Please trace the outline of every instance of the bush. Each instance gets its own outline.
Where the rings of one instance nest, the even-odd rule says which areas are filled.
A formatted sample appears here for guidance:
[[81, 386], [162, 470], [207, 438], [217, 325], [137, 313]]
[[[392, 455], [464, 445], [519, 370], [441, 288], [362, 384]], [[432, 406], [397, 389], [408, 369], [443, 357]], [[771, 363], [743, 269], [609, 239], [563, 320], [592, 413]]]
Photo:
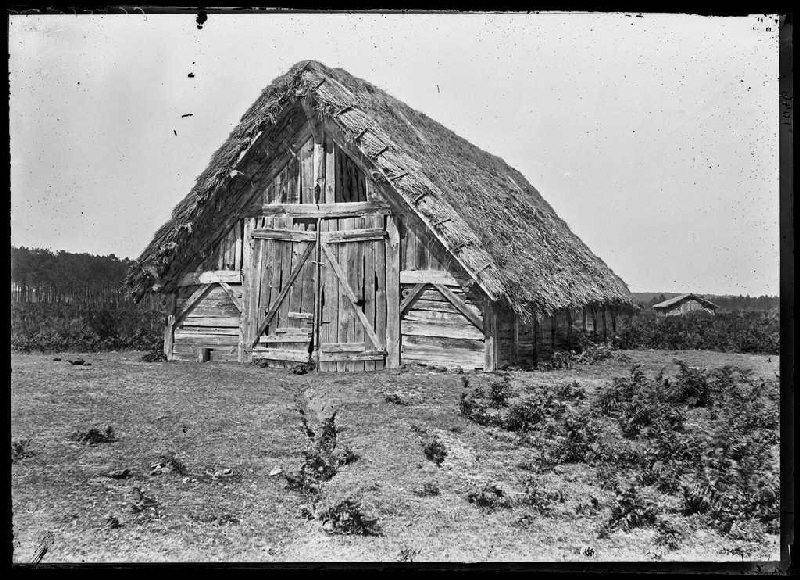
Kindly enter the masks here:
[[491, 384], [489, 390], [489, 396], [492, 406], [497, 407], [502, 407], [507, 405], [508, 399], [512, 396], [513, 390], [510, 384], [508, 375], [503, 375], [502, 380]]
[[642, 497], [635, 486], [629, 486], [624, 490], [617, 488], [616, 493], [615, 503], [612, 507], [611, 516], [608, 522], [609, 529], [621, 528], [625, 531], [635, 528], [651, 526], [655, 524], [658, 513], [657, 505], [652, 500]]
[[154, 351], [163, 351], [164, 312], [125, 302], [119, 304], [99, 305], [74, 303], [14, 302], [11, 306], [11, 349], [27, 352], [32, 351], [89, 351], [135, 349]]
[[115, 432], [112, 426], [107, 426], [105, 430], [101, 431], [97, 428], [91, 428], [87, 431], [83, 432], [79, 431], [74, 432], [70, 437], [70, 439], [83, 443], [87, 443], [91, 445], [115, 442], [117, 441]]
[[553, 401], [536, 395], [527, 395], [520, 398], [510, 405], [504, 421], [504, 426], [507, 430], [514, 431], [525, 431], [529, 430], [543, 421], [546, 416], [547, 410], [552, 407]]
[[441, 493], [439, 486], [434, 482], [428, 481], [423, 484], [420, 488], [414, 490], [415, 495], [422, 497], [426, 497], [437, 496]]
[[371, 536], [378, 536], [382, 535], [381, 527], [378, 522], [378, 518], [365, 509], [360, 500], [351, 497], [340, 501], [322, 512], [317, 516], [323, 525], [323, 530], [329, 533], [336, 534]]
[[617, 331], [612, 341], [612, 347], [626, 350], [647, 348], [676, 350], [701, 349], [731, 352], [779, 354], [779, 317], [777, 311], [764, 312], [760, 311], [719, 312], [714, 315], [699, 312], [681, 316], [659, 316], [651, 310], [646, 310], [636, 315], [619, 319]]
[[524, 494], [521, 500], [522, 504], [532, 507], [541, 514], [546, 515], [553, 513], [553, 503], [564, 503], [564, 496], [559, 490], [549, 490], [540, 477], [534, 476], [524, 479]]
[[460, 411], [463, 416], [482, 426], [496, 425], [500, 422], [499, 415], [496, 410], [489, 408], [489, 402], [481, 388], [475, 388], [471, 390], [463, 392], [460, 399]]
[[573, 412], [565, 417], [563, 425], [564, 433], [563, 439], [555, 448], [553, 452], [553, 459], [562, 463], [584, 462], [589, 463], [594, 459], [596, 452], [595, 445], [604, 429], [602, 422], [585, 412], [577, 413]]
[[670, 519], [661, 517], [658, 521], [656, 535], [654, 539], [655, 546], [665, 547], [669, 550], [678, 550], [689, 535], [687, 527], [682, 523], [674, 519]]
[[510, 508], [512, 504], [510, 499], [501, 488], [494, 484], [488, 484], [480, 489], [474, 490], [467, 494], [467, 501], [477, 506], [488, 510], [492, 510], [500, 508]]
[[426, 458], [440, 467], [447, 455], [447, 450], [443, 442], [438, 437], [434, 436], [426, 439], [423, 443], [423, 451]]
[[577, 363], [586, 364], [590, 365], [610, 359], [613, 357], [613, 349], [610, 343], [603, 343], [597, 344], [589, 342], [583, 349], [581, 353], [572, 359]]
[[404, 400], [398, 393], [389, 393], [385, 395], [385, 402], [394, 404], [399, 405], [405, 406], [409, 405], [408, 401]]
[[309, 424], [305, 403], [301, 397], [296, 397], [295, 407], [300, 416], [301, 430], [307, 439], [307, 446], [303, 453], [304, 460], [298, 471], [290, 471], [284, 473], [288, 488], [307, 494], [319, 494], [321, 484], [333, 478], [341, 467], [357, 460], [360, 457], [347, 446], [338, 447], [336, 417], [338, 409], [334, 410], [329, 416], [323, 418], [314, 431]]
[[36, 454], [30, 449], [31, 443], [31, 439], [14, 439], [11, 443], [11, 462], [14, 463], [26, 458], [32, 457]]

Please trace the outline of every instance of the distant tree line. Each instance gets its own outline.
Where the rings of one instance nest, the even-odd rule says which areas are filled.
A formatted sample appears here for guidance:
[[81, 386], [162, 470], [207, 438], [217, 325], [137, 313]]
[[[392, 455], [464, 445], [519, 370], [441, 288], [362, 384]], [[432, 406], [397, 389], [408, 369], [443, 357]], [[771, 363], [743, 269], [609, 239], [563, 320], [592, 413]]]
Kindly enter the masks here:
[[54, 252], [44, 249], [11, 247], [11, 337], [12, 347], [19, 350], [76, 350], [85, 351], [133, 348], [146, 350], [157, 349], [163, 337], [163, 296], [151, 294], [137, 304], [127, 296], [122, 281], [133, 260], [119, 259], [115, 255], [99, 256], [84, 253]]
[[[92, 304], [100, 306], [119, 305], [129, 302], [122, 282], [126, 272], [134, 262], [127, 258], [119, 259], [113, 254], [106, 256], [97, 256], [85, 253], [54, 252], [46, 249], [21, 247], [11, 247], [11, 302], [34, 302], [84, 304]], [[146, 307], [152, 306], [152, 300], [146, 300]]]

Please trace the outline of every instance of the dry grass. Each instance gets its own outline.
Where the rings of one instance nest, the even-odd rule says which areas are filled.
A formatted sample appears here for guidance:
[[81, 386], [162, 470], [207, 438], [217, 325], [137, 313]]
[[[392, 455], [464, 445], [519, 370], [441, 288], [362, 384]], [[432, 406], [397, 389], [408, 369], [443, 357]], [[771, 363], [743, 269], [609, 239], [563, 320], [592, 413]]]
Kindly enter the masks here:
[[[695, 529], [677, 551], [655, 544], [657, 529], [637, 529], [598, 539], [596, 529], [610, 514], [614, 492], [598, 488], [594, 470], [582, 464], [559, 466], [538, 479], [552, 499], [545, 514], [524, 503], [489, 511], [467, 502], [467, 494], [488, 484], [497, 485], [513, 499], [523, 494], [529, 450], [518, 445], [514, 434], [473, 424], [459, 414], [462, 375], [416, 371], [347, 375], [297, 375], [235, 364], [140, 362], [141, 352], [85, 354], [92, 367], [62, 365], [43, 355], [12, 353], [12, 440], [29, 440], [31, 454], [12, 464], [12, 488], [15, 561], [28, 562], [35, 556], [44, 533], [54, 534], [43, 561], [284, 560], [578, 560], [738, 560], [742, 557], [722, 550], [732, 544], [710, 529]], [[282, 475], [268, 475], [274, 468], [297, 469], [306, 443], [293, 402], [299, 389], [318, 413], [341, 405], [336, 424], [345, 426], [337, 438], [362, 456], [324, 484], [324, 504], [356, 495], [379, 519], [382, 537], [327, 535], [320, 521], [299, 515], [308, 498], [289, 490]], [[602, 364], [546, 373], [512, 373], [513, 379], [525, 383], [577, 380], [590, 391], [613, 376], [623, 376], [629, 366], [616, 357]], [[730, 363], [751, 368], [767, 379], [778, 370], [778, 357], [683, 351], [679, 356], [691, 364], [714, 367]], [[653, 372], [665, 365], [674, 373], [673, 351], [629, 351], [628, 357]], [[112, 425], [117, 441], [95, 445], [70, 440], [70, 433]], [[438, 439], [448, 451], [439, 465], [426, 460], [419, 432]], [[176, 458], [186, 469], [151, 474], [151, 467], [165, 456]], [[777, 537], [769, 536], [755, 559], [777, 558]], [[386, 402], [387, 391], [415, 402], [410, 407]], [[114, 479], [108, 474], [128, 468], [131, 477]], [[470, 374], [476, 384], [492, 377]], [[418, 492], [438, 488], [439, 494]]]

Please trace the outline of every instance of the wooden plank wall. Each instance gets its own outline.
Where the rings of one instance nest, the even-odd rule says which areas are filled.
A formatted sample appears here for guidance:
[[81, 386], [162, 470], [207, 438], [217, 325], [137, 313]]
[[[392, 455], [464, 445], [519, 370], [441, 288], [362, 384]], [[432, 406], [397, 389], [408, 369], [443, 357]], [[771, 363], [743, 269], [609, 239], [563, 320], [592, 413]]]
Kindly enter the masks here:
[[344, 202], [358, 202], [367, 200], [365, 177], [363, 173], [358, 167], [337, 145], [333, 144], [335, 159], [335, 173], [336, 177], [335, 192], [335, 202], [339, 203]]
[[261, 200], [262, 204], [276, 204], [280, 203], [297, 204], [313, 204], [326, 202], [326, 194], [322, 191], [317, 191], [315, 187], [318, 177], [324, 177], [329, 166], [334, 172], [335, 182], [331, 184], [333, 188], [334, 203], [367, 201], [365, 176], [355, 163], [334, 143], [329, 141], [325, 145], [329, 159], [320, 168], [320, 176], [315, 176], [313, 170], [314, 140], [312, 135], [300, 146], [296, 158], [293, 158], [280, 169], [268, 183]]
[[[258, 239], [253, 241], [253, 271], [246, 290], [247, 300], [245, 307], [245, 343], [249, 347], [256, 338], [252, 335], [263, 319], [265, 313], [283, 290], [293, 271], [298, 265], [307, 246], [303, 243], [295, 243], [282, 240]], [[298, 274], [261, 337], [256, 350], [266, 348], [288, 351], [298, 351], [298, 360], [306, 359], [311, 341], [311, 322], [313, 317], [315, 293], [314, 287], [315, 277], [314, 258], [305, 260]], [[264, 216], [250, 219], [249, 229], [263, 228], [290, 229], [314, 233], [317, 224], [313, 221], [293, 222], [292, 218], [279, 216]], [[268, 360], [267, 365], [281, 368], [294, 366], [297, 361]], [[278, 341], [281, 336], [287, 340]]]
[[[401, 363], [416, 363], [451, 367], [460, 366], [465, 369], [484, 368], [484, 333], [477, 328], [446, 298], [436, 289], [428, 286], [401, 318]], [[447, 271], [445, 267], [419, 239], [410, 228], [405, 227], [401, 238], [400, 249], [400, 264], [402, 271], [427, 270]], [[450, 290], [467, 305], [482, 322], [484, 316], [472, 296], [468, 296], [462, 287], [451, 285]], [[401, 284], [400, 302], [414, 289], [414, 284]]]
[[245, 219], [239, 219], [222, 239], [214, 245], [210, 253], [197, 269], [197, 272], [219, 270], [242, 270], [243, 245], [245, 240], [244, 231]]
[[[212, 285], [206, 293], [175, 326], [173, 337], [172, 360], [199, 360], [202, 349], [210, 349], [209, 360], [236, 361], [238, 357], [240, 337], [240, 315], [239, 311], [225, 290], [220, 285]], [[176, 301], [176, 312], [182, 312], [187, 300], [199, 287], [195, 286], [187, 286], [179, 289]], [[234, 294], [241, 298], [242, 285], [230, 284]]]
[[[615, 321], [610, 310], [601, 308], [595, 309], [587, 307], [558, 312], [551, 316], [542, 317], [531, 323], [518, 322], [514, 330], [514, 316], [511, 312], [509, 320], [501, 320], [500, 335], [501, 345], [500, 350], [502, 357], [499, 364], [535, 365], [538, 361], [548, 361], [555, 350], [567, 350], [580, 332], [586, 332], [591, 340], [598, 342], [608, 339], [613, 335]], [[516, 339], [516, 346], [511, 345], [514, 335]]]

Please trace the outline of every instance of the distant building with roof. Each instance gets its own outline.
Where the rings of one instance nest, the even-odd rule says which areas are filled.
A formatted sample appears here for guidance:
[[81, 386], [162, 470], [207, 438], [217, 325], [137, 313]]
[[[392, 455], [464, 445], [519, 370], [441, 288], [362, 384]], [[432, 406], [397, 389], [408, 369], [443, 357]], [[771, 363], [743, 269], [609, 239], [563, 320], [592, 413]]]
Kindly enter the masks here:
[[676, 297], [665, 300], [652, 306], [656, 312], [669, 316], [674, 315], [684, 315], [691, 312], [704, 311], [713, 315], [718, 306], [712, 302], [700, 296], [691, 293], [687, 293]]

